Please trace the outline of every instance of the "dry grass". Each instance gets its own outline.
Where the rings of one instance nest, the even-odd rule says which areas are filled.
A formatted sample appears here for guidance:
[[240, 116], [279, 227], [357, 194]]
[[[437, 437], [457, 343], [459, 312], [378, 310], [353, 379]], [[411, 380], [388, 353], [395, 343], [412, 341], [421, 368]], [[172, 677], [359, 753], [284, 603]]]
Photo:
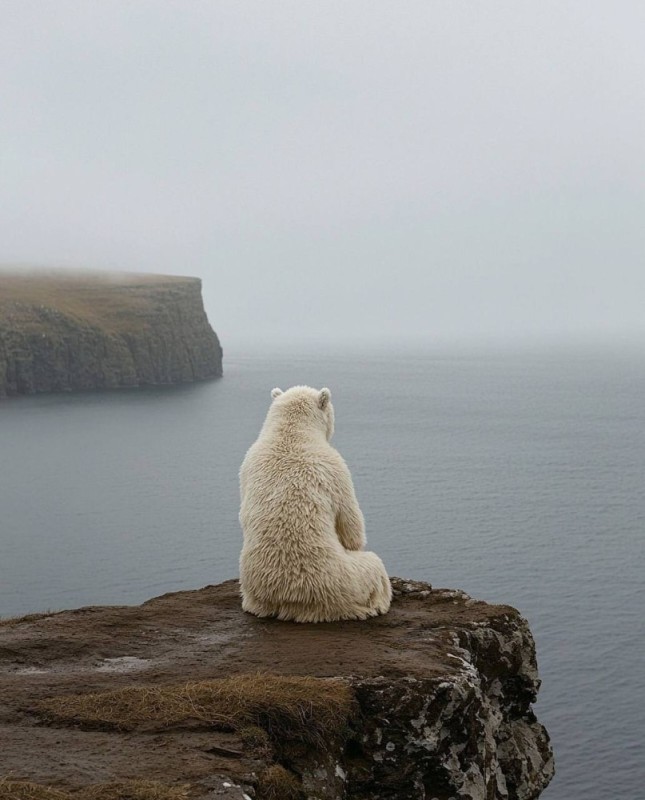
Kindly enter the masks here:
[[353, 695], [350, 688], [341, 680], [307, 677], [252, 674], [180, 685], [133, 686], [101, 693], [69, 695], [49, 699], [38, 704], [38, 710], [52, 721], [102, 728], [125, 730], [198, 726], [237, 730], [249, 726], [258, 726], [267, 732], [271, 738], [303, 739], [321, 742], [327, 734], [343, 734], [353, 708]]
[[141, 325], [140, 317], [154, 307], [154, 290], [162, 285], [169, 288], [195, 279], [172, 276], [146, 275], [91, 272], [49, 271], [14, 273], [0, 271], [0, 320], [13, 330], [22, 331], [54, 330], [56, 325], [67, 319], [74, 324], [101, 328], [116, 333], [129, 330], [135, 325]]
[[61, 611], [49, 610], [44, 612], [38, 612], [29, 614], [22, 616], [18, 616], [0, 617], [0, 627], [11, 627], [23, 623], [28, 623], [33, 622], [62, 613]]
[[188, 796], [188, 786], [168, 786], [157, 782], [141, 781], [119, 782], [94, 785], [73, 792], [63, 791], [31, 782], [2, 779], [0, 783], [0, 800], [185, 800]]
[[271, 760], [273, 755], [273, 747], [269, 735], [264, 729], [257, 726], [250, 725], [238, 729], [237, 734], [246, 748], [254, 754], [261, 758]]
[[258, 780], [257, 793], [258, 800], [303, 800], [305, 796], [301, 785], [294, 775], [280, 765], [274, 764], [261, 773]]
[[140, 781], [102, 784], [87, 787], [73, 795], [73, 800], [185, 800], [188, 796], [188, 786], [169, 786], [156, 782]]
[[13, 781], [5, 778], [0, 780], [0, 800], [69, 800], [70, 795], [52, 788], [29, 782], [23, 781]]

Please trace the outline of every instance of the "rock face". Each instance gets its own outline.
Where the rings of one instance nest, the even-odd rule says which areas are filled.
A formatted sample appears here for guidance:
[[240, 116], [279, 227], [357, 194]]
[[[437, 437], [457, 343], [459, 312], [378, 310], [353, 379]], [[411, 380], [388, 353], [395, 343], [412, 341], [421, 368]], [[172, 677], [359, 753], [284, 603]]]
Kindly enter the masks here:
[[129, 274], [71, 273], [61, 271], [25, 274], [0, 273], [0, 396], [4, 395], [141, 386], [190, 382], [222, 375], [222, 352], [217, 336], [208, 323], [201, 298], [201, 281], [196, 278]]
[[241, 612], [237, 581], [162, 596], [137, 607], [98, 607], [0, 622], [0, 788], [3, 776], [72, 792], [113, 780], [160, 781], [170, 793], [183, 785], [189, 797], [271, 800], [403, 800], [418, 799], [527, 800], [538, 797], [554, 773], [548, 734], [530, 709], [539, 687], [533, 639], [526, 622], [514, 608], [474, 601], [462, 592], [432, 589], [428, 584], [393, 579], [394, 599], [390, 614], [369, 621], [303, 625], [255, 618]]

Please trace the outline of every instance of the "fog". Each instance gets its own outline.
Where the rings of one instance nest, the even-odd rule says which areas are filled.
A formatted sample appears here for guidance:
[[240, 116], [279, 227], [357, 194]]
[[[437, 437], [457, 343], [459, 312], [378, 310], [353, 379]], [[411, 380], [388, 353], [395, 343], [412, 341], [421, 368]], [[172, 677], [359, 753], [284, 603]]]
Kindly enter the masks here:
[[82, 267], [202, 276], [207, 311], [226, 349], [254, 343], [355, 342], [509, 342], [645, 336], [645, 64], [644, 3], [555, 0], [494, 2], [341, 0], [172, 1], [4, 0], [0, 6], [0, 262], [7, 264]]

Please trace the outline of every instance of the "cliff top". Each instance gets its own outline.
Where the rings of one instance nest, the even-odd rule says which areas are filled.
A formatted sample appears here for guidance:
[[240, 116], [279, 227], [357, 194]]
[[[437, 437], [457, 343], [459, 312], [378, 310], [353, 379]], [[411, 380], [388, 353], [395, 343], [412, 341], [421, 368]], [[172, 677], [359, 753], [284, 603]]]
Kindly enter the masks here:
[[[120, 797], [142, 800], [183, 796], [269, 799], [449, 797], [479, 798], [514, 796], [537, 797], [553, 773], [548, 737], [530, 709], [539, 685], [532, 637], [525, 621], [513, 608], [474, 601], [462, 592], [432, 589], [428, 584], [393, 579], [394, 599], [390, 614], [366, 621], [306, 625], [259, 619], [241, 612], [238, 581], [162, 596], [136, 607], [94, 607], [0, 622], [0, 736], [3, 741], [3, 768], [12, 778], [0, 784], [0, 797], [45, 799], [43, 786], [53, 786], [65, 793], [102, 792], [102, 800]], [[114, 788], [114, 781], [127, 781], [129, 789]]]
[[141, 313], [150, 309], [161, 291], [171, 291], [188, 287], [199, 292], [201, 285], [200, 278], [130, 273], [59, 270], [40, 270], [18, 271], [6, 269], [0, 271], [0, 326], [17, 331], [45, 331], [65, 319], [77, 323], [119, 332], [136, 328], [141, 318]]

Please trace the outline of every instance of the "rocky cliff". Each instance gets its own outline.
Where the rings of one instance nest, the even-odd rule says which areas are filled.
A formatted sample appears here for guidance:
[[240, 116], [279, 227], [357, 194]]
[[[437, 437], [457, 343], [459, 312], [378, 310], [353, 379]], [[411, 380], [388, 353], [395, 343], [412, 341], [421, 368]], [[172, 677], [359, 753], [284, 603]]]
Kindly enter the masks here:
[[112, 388], [190, 382], [222, 375], [222, 352], [217, 336], [208, 323], [201, 298], [201, 281], [196, 278], [131, 274], [71, 273], [61, 271], [23, 274], [0, 272], [0, 395]]
[[528, 625], [514, 608], [477, 602], [460, 591], [433, 589], [427, 584], [393, 579], [394, 601], [389, 615], [363, 622], [304, 625], [255, 618], [241, 612], [237, 581], [157, 598], [137, 607], [97, 607], [0, 622], [0, 798], [68, 800], [169, 800], [190, 797], [269, 800], [449, 800], [536, 799], [554, 774], [549, 737], [531, 709], [539, 687], [534, 644]]

